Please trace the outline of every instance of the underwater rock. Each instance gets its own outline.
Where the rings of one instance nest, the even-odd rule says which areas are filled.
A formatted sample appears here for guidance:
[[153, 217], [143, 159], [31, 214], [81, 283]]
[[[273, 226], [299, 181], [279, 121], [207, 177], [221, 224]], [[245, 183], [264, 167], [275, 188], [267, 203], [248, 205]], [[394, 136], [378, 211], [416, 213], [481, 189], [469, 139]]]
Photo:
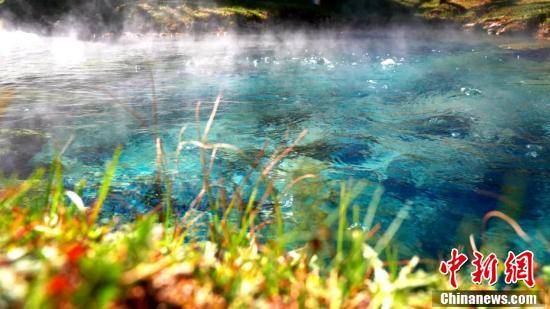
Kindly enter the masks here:
[[361, 164], [368, 158], [371, 153], [370, 146], [365, 142], [361, 142], [357, 143], [342, 144], [337, 151], [332, 154], [333, 159], [340, 163], [355, 165]]
[[259, 117], [259, 123], [263, 126], [283, 127], [287, 128], [290, 127], [295, 126], [300, 123], [305, 121], [311, 117], [311, 113], [306, 111], [292, 110], [284, 110], [286, 111], [276, 112], [271, 111], [268, 113], [262, 113]]
[[432, 97], [438, 95], [447, 96], [452, 92], [456, 92], [456, 85], [458, 82], [456, 75], [448, 72], [438, 71], [431, 71], [424, 74], [419, 78], [414, 80], [403, 86], [402, 90], [397, 94], [396, 101], [408, 101], [414, 99], [420, 99], [421, 102], [427, 97]]
[[327, 161], [331, 159], [331, 154], [337, 151], [335, 145], [328, 142], [324, 140], [319, 140], [303, 145], [299, 145], [294, 148], [294, 153], [312, 158], [323, 161]]
[[382, 185], [385, 189], [388, 192], [394, 197], [400, 200], [404, 201], [408, 199], [411, 199], [418, 194], [418, 190], [413, 183], [405, 179], [395, 178], [388, 178], [382, 182]]
[[441, 115], [436, 115], [416, 121], [414, 124], [416, 132], [429, 135], [439, 135], [457, 137], [463, 137], [469, 134], [472, 125], [473, 119], [470, 117], [460, 115], [445, 114]]
[[141, 202], [145, 205], [149, 206], [150, 207], [156, 207], [156, 206], [161, 204], [162, 203], [163, 193], [165, 190], [164, 186], [163, 186], [156, 181], [151, 184], [142, 188], [143, 191], [140, 197], [141, 197]]
[[77, 158], [79, 162], [89, 165], [97, 165], [101, 166], [107, 161], [111, 159], [113, 155], [113, 149], [116, 149], [117, 144], [102, 144], [98, 145], [88, 145], [79, 147], [75, 146], [68, 150], [67, 154], [71, 157]]
[[381, 183], [387, 192], [397, 199], [404, 201], [408, 199], [411, 199], [420, 193], [418, 187], [422, 182], [421, 175], [425, 175], [425, 167], [421, 166], [418, 161], [401, 158], [392, 161], [388, 167], [386, 174], [386, 179]]
[[275, 186], [279, 191], [284, 190], [291, 183], [297, 179], [306, 175], [310, 175], [312, 177], [307, 177], [296, 183], [292, 187], [292, 201], [287, 201], [291, 204], [294, 204], [300, 200], [304, 201], [313, 197], [317, 199], [327, 199], [327, 192], [323, 191], [323, 189], [327, 184], [328, 175], [330, 171], [329, 165], [324, 161], [317, 160], [309, 157], [301, 156], [294, 158], [289, 158], [285, 160], [277, 167], [276, 171], [281, 180], [276, 182]]
[[294, 150], [297, 154], [310, 157], [322, 161], [335, 161], [339, 163], [354, 165], [360, 164], [366, 160], [371, 154], [371, 148], [369, 143], [374, 142], [370, 139], [362, 140], [354, 140], [340, 141], [319, 140], [304, 145], [296, 146]]
[[31, 163], [31, 161], [35, 154], [41, 151], [46, 142], [46, 136], [42, 133], [33, 130], [25, 129], [0, 129], [0, 145], [4, 146], [0, 152], [0, 171], [5, 175], [11, 175], [16, 174], [17, 176], [24, 177], [28, 176], [33, 171], [34, 167]]
[[294, 158], [288, 158], [280, 163], [277, 169], [279, 173], [287, 174], [292, 177], [300, 176], [306, 174], [317, 174], [321, 173], [327, 169], [328, 165], [324, 162], [320, 160], [317, 160], [307, 156], [298, 156]]

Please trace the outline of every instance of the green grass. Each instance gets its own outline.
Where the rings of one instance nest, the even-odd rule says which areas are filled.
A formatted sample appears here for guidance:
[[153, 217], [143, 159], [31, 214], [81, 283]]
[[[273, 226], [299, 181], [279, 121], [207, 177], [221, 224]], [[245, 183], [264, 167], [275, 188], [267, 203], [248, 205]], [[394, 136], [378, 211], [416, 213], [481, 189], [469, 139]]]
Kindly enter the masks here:
[[543, 28], [543, 23], [550, 15], [550, 2], [542, 0], [495, 1], [483, 0], [451, 0], [442, 2], [438, 0], [393, 0], [398, 4], [409, 9], [411, 13], [427, 20], [432, 20], [452, 22], [467, 24], [477, 25], [481, 28], [491, 23], [497, 29], [492, 29], [491, 33], [501, 34], [515, 32], [533, 33]]
[[221, 27], [226, 28], [234, 26], [238, 23], [244, 24], [264, 21], [268, 19], [269, 13], [267, 10], [256, 8], [250, 8], [237, 5], [216, 6], [212, 5], [202, 5], [198, 6], [190, 4], [183, 3], [176, 5], [153, 5], [146, 3], [141, 3], [134, 5], [129, 5], [126, 10], [127, 17], [131, 23], [136, 18], [138, 23], [142, 23], [144, 18], [150, 21], [156, 30], [168, 32], [185, 32], [196, 27], [206, 28], [204, 30], [214, 31]]
[[[69, 307], [155, 306], [159, 304], [192, 308], [208, 306], [216, 308], [291, 306], [308, 308], [403, 307], [428, 308], [431, 304], [431, 290], [448, 288], [446, 279], [435, 271], [434, 265], [416, 257], [398, 261], [398, 246], [391, 240], [410, 209], [406, 204], [387, 229], [381, 232], [375, 216], [384, 190], [377, 188], [369, 205], [357, 205], [356, 197], [372, 184], [355, 181], [340, 183], [340, 192], [334, 193], [338, 207], [334, 213], [313, 219], [323, 183], [313, 174], [316, 169], [307, 165], [300, 171], [296, 170], [284, 190], [277, 191], [273, 185], [272, 173], [304, 136], [305, 132], [287, 146], [273, 154], [268, 161], [258, 160], [247, 177], [253, 185], [249, 191], [241, 185], [232, 194], [214, 189], [210, 162], [214, 149], [236, 151], [229, 145], [212, 143], [207, 139], [220, 101], [218, 97], [204, 129], [197, 125], [197, 141], [180, 141], [180, 145], [195, 145], [201, 149], [199, 159], [203, 165], [204, 185], [196, 200], [207, 200], [211, 210], [199, 211], [191, 207], [182, 218], [172, 215], [170, 181], [163, 171], [164, 152], [157, 138], [158, 181], [162, 182], [164, 200], [155, 209], [131, 222], [124, 223], [107, 216], [98, 223], [121, 150], [117, 148], [112, 159], [106, 166], [104, 180], [92, 205], [85, 205], [80, 198], [85, 183], [80, 183], [71, 191], [64, 187], [61, 161], [56, 157], [48, 171], [38, 170], [26, 181], [12, 179], [4, 182], [0, 191], [0, 307], [56, 308]], [[303, 209], [302, 217], [311, 220], [307, 227], [292, 225], [283, 220], [280, 202], [287, 191], [312, 199], [313, 204]], [[259, 206], [269, 199], [273, 203], [273, 212], [269, 221], [258, 219]], [[544, 267], [538, 285], [543, 291], [548, 282], [550, 270]], [[349, 228], [349, 218], [364, 222], [365, 229]], [[462, 289], [473, 288], [466, 278], [462, 278]], [[359, 207], [368, 207], [364, 218], [359, 218]], [[197, 123], [201, 116], [197, 107]]]
[[540, 16], [550, 16], [550, 4], [547, 2], [543, 2], [539, 3], [527, 3], [515, 5], [508, 6], [498, 7], [484, 14], [480, 17], [481, 19], [502, 18], [507, 18], [511, 20], [530, 20], [534, 18], [538, 18]]

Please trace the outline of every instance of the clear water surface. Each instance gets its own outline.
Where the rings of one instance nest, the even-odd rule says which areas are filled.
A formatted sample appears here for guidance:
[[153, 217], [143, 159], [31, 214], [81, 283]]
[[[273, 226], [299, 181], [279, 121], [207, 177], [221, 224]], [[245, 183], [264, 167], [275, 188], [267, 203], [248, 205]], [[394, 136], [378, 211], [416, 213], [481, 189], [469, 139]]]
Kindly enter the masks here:
[[[116, 43], [80, 41], [64, 37], [45, 38], [22, 32], [0, 32], [0, 89], [11, 101], [4, 108], [0, 124], [4, 173], [27, 173], [37, 166], [48, 164], [54, 154], [72, 139], [62, 157], [69, 187], [85, 177], [92, 186], [99, 182], [105, 164], [119, 143], [124, 149], [107, 212], [125, 215], [147, 211], [152, 200], [147, 198], [155, 172], [155, 147], [152, 136], [152, 85], [155, 84], [158, 107], [158, 128], [168, 160], [172, 162], [181, 128], [187, 126], [183, 139], [195, 139], [195, 104], [201, 100], [203, 126], [217, 94], [223, 93], [223, 99], [211, 135], [211, 140], [232, 144], [249, 154], [258, 151], [267, 142], [268, 152], [290, 141], [306, 128], [310, 132], [294, 153], [274, 172], [279, 179], [304, 162], [317, 167], [324, 178], [333, 180], [364, 179], [382, 184], [385, 189], [377, 219], [386, 227], [406, 201], [412, 202], [412, 210], [397, 236], [405, 254], [443, 254], [458, 243], [464, 244], [468, 233], [481, 230], [481, 217], [490, 210], [501, 210], [512, 215], [533, 238], [532, 244], [526, 244], [505, 224], [490, 224], [486, 237], [508, 243], [519, 248], [532, 248], [541, 259], [548, 259], [550, 188], [550, 61], [548, 49], [517, 51], [500, 48], [496, 40], [471, 34], [444, 32], [421, 32], [399, 29], [387, 32], [300, 34], [216, 37], [197, 40], [187, 39], [126, 38]], [[178, 208], [185, 209], [200, 187], [201, 176], [195, 148], [188, 146], [182, 152], [178, 166], [171, 162], [169, 170], [176, 178], [174, 197]], [[228, 187], [240, 181], [247, 170], [246, 160], [234, 153], [220, 151], [216, 171]], [[292, 221], [292, 196], [286, 203], [286, 218]], [[360, 198], [359, 205], [367, 205], [373, 186]]]

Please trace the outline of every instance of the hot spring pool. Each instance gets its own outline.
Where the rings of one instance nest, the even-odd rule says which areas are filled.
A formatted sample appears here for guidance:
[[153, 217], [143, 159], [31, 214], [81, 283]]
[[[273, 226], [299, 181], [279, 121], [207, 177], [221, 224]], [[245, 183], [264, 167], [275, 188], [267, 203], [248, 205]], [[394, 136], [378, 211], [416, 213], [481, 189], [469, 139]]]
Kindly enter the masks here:
[[[0, 32], [0, 88], [5, 99], [1, 123], [2, 172], [27, 175], [33, 168], [50, 163], [52, 156], [72, 140], [63, 155], [66, 183], [70, 187], [84, 177], [91, 184], [90, 197], [117, 145], [124, 147], [105, 215], [131, 216], [151, 208], [150, 190], [155, 173], [155, 145], [152, 138], [152, 85], [156, 87], [158, 130], [164, 144], [169, 172], [175, 177], [174, 196], [176, 208], [185, 209], [201, 187], [201, 172], [196, 148], [184, 148], [177, 167], [173, 158], [181, 129], [187, 125], [183, 139], [195, 139], [195, 104], [201, 100], [203, 126], [219, 92], [224, 95], [209, 140], [235, 145], [248, 155], [258, 152], [267, 141], [268, 154], [282, 144], [288, 145], [305, 128], [309, 133], [292, 154], [274, 172], [274, 176], [282, 179], [304, 165], [317, 170], [324, 180], [364, 179], [380, 184], [386, 189], [376, 218], [386, 227], [405, 202], [410, 201], [413, 207], [397, 236], [404, 253], [437, 255], [460, 243], [465, 245], [468, 234], [480, 230], [483, 214], [496, 209], [512, 215], [534, 239], [528, 246], [506, 225], [491, 221], [486, 237], [535, 251], [539, 259], [548, 259], [550, 188], [550, 61], [548, 49], [514, 51], [497, 47], [501, 42], [472, 34], [441, 32], [414, 33], [401, 29], [386, 32], [301, 34], [214, 37], [196, 40], [178, 39], [126, 38], [117, 43], [83, 42], [68, 38], [45, 38], [22, 32]], [[229, 151], [219, 151], [215, 173], [229, 189], [247, 173], [247, 160]], [[366, 207], [375, 186], [369, 187], [357, 203]], [[292, 221], [292, 195], [285, 203], [286, 219]]]

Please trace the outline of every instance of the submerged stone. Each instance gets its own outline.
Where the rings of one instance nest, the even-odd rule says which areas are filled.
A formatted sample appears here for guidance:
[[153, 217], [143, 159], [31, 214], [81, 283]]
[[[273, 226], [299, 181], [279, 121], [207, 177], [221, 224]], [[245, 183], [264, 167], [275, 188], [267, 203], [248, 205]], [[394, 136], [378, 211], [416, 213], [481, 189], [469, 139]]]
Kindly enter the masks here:
[[341, 141], [333, 140], [320, 140], [304, 145], [298, 146], [295, 148], [295, 152], [322, 161], [335, 161], [339, 163], [354, 165], [360, 164], [366, 160], [371, 154], [371, 149], [369, 145], [372, 141], [367, 139], [365, 140], [345, 140]]
[[5, 175], [10, 175], [15, 174], [21, 177], [26, 177], [33, 171], [34, 167], [31, 162], [32, 158], [39, 152], [41, 151], [46, 142], [46, 137], [43, 133], [27, 129], [0, 129], [0, 145], [2, 145], [2, 149], [0, 152], [0, 170]]
[[472, 126], [473, 119], [470, 117], [458, 115], [445, 114], [443, 115], [437, 115], [415, 121], [414, 126], [416, 131], [420, 134], [433, 135], [457, 137], [463, 137], [468, 135]]

